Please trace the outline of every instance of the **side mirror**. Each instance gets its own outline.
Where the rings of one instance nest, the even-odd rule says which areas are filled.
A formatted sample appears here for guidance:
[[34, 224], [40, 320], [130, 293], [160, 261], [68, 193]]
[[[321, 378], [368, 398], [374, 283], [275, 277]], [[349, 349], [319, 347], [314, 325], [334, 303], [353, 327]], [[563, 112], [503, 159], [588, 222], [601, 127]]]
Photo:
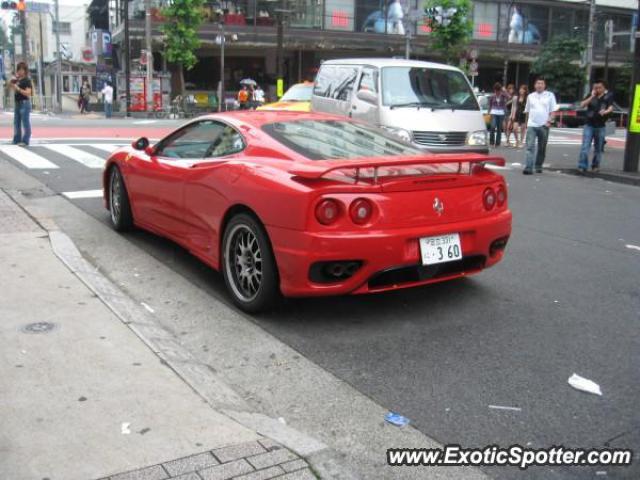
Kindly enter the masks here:
[[156, 151], [155, 147], [148, 145], [144, 150], [145, 153], [150, 157], [155, 155], [155, 151]]
[[378, 95], [371, 91], [362, 89], [357, 91], [357, 97], [358, 99], [374, 105], [378, 105]]
[[149, 141], [147, 137], [142, 137], [132, 143], [132, 147], [137, 150], [142, 151], [146, 149], [149, 145]]

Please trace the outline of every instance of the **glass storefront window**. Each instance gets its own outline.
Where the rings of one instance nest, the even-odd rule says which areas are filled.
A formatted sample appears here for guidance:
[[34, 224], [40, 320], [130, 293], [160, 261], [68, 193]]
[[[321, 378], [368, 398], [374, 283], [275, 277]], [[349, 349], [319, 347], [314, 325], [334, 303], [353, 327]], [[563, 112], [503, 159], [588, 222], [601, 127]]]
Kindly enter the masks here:
[[289, 3], [289, 7], [292, 11], [289, 21], [289, 25], [293, 28], [321, 28], [322, 24], [322, 2], [315, 0], [294, 0]]
[[574, 18], [574, 11], [564, 7], [554, 7], [552, 10], [549, 39], [550, 38], [566, 36], [571, 36], [573, 32]]
[[501, 13], [501, 40], [505, 40], [511, 43], [529, 45], [538, 45], [546, 41], [548, 32], [549, 14], [549, 8], [540, 6], [516, 4], [510, 7], [502, 4]]
[[498, 3], [475, 2], [473, 9], [473, 38], [484, 40], [497, 40], [498, 24]]
[[326, 30], [331, 30], [354, 31], [354, 19], [355, 7], [354, 0], [326, 0], [325, 5], [325, 18], [324, 25]]

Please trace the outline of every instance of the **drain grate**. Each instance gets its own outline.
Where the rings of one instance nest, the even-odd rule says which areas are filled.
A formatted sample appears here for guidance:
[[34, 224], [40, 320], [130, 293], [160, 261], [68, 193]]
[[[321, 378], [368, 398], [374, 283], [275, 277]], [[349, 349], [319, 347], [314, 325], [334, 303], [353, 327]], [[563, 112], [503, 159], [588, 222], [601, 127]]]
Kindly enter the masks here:
[[48, 333], [52, 331], [56, 328], [56, 324], [49, 322], [36, 322], [27, 324], [20, 329], [24, 333], [37, 334], [44, 333]]

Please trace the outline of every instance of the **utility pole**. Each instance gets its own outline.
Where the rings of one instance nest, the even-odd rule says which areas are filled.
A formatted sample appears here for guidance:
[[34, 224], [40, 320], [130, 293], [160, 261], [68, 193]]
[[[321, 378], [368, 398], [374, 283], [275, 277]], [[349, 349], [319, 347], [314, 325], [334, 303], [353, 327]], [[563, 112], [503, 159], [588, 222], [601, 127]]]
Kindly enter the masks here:
[[43, 73], [44, 64], [43, 59], [43, 36], [42, 17], [42, 13], [38, 13], [39, 27], [39, 53], [37, 62], [38, 68], [39, 95], [40, 107], [43, 112], [45, 110], [45, 106], [43, 100], [43, 90], [44, 88]]
[[23, 61], [29, 64], [27, 36], [26, 13], [23, 9], [19, 11], [19, 16], [21, 27], [21, 35], [22, 51]]
[[219, 36], [221, 49], [220, 58], [220, 93], [218, 101], [218, 111], [221, 112], [225, 110], [225, 80], [224, 76], [225, 64], [225, 40], [224, 21], [221, 17], [219, 25]]
[[125, 79], [125, 117], [129, 117], [130, 115], [131, 94], [130, 87], [130, 52], [129, 29], [129, 0], [123, 0], [124, 10], [124, 45]]
[[[635, 28], [635, 43], [632, 82], [632, 86], [630, 96], [630, 113], [627, 124], [627, 134], [625, 146], [624, 161], [624, 172], [638, 172], [640, 156], [640, 29]], [[639, 0], [636, 21], [640, 23], [640, 0]]]
[[58, 110], [58, 114], [62, 112], [62, 68], [61, 59], [59, 25], [60, 25], [59, 18], [59, 4], [58, 0], [54, 0], [55, 29], [56, 53], [57, 58], [56, 67], [56, 101]]
[[605, 23], [605, 56], [604, 75], [604, 79], [608, 85], [609, 79], [609, 54], [614, 44], [613, 40], [614, 36], [614, 25], [612, 19], [608, 19]]
[[277, 47], [276, 51], [277, 57], [277, 97], [280, 98], [284, 93], [284, 25], [288, 15], [292, 11], [285, 8], [286, 6], [286, 0], [282, 0], [282, 8], [274, 10], [277, 16]]
[[145, 4], [145, 30], [146, 58], [146, 103], [147, 111], [152, 111], [154, 106], [153, 91], [153, 64], [152, 37], [152, 23], [151, 0], [144, 0]]
[[585, 83], [583, 93], [585, 97], [591, 92], [591, 80], [593, 59], [593, 55], [595, 28], [596, 0], [590, 0], [590, 5], [588, 29], [586, 60]]

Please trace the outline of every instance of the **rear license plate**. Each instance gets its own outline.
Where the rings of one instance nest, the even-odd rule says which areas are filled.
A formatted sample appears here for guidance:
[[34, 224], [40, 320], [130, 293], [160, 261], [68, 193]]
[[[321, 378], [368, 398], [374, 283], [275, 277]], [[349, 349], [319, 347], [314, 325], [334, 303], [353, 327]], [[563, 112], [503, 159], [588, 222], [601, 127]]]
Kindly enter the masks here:
[[430, 265], [458, 260], [462, 259], [462, 251], [459, 233], [445, 235], [419, 238], [422, 262], [423, 265]]

